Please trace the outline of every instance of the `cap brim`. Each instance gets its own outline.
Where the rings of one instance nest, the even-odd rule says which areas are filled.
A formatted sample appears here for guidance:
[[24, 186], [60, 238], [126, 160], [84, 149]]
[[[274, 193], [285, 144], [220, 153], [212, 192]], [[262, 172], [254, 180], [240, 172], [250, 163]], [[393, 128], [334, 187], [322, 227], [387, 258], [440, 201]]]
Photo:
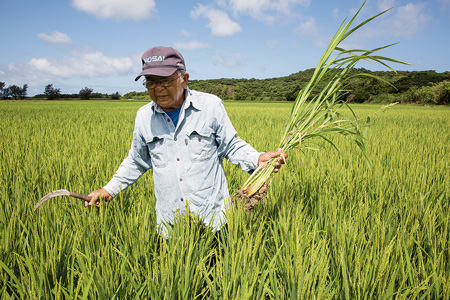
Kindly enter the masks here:
[[147, 75], [152, 75], [156, 76], [167, 77], [171, 75], [176, 72], [180, 68], [172, 68], [174, 67], [169, 68], [165, 67], [167, 68], [149, 68], [147, 69], [142, 71], [135, 79], [135, 81], [139, 80], [140, 77]]

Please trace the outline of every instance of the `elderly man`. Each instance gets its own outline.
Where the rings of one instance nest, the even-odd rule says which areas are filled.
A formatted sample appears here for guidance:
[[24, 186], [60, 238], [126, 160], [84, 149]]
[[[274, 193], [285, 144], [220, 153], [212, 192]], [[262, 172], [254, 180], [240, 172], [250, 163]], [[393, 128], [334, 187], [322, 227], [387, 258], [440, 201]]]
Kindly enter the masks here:
[[[156, 199], [156, 211], [158, 231], [166, 233], [163, 223], [172, 224], [177, 213], [184, 213], [187, 204], [189, 211], [203, 219], [204, 224], [212, 224], [214, 230], [220, 230], [220, 226], [225, 223], [224, 211], [225, 199], [230, 198], [222, 160], [226, 159], [232, 163], [238, 165], [246, 172], [252, 172], [260, 164], [281, 155], [281, 150], [263, 153], [259, 153], [250, 145], [238, 137], [236, 132], [228, 117], [221, 99], [213, 95], [188, 89], [189, 75], [186, 71], [184, 59], [178, 51], [169, 47], [155, 47], [146, 51], [142, 56], [142, 71], [136, 79], [145, 76], [144, 83], [152, 101], [138, 110], [136, 117], [132, 143], [128, 155], [119, 167], [116, 173], [107, 185], [90, 193], [92, 200], [84, 205], [98, 204], [101, 199], [108, 201], [132, 184], [148, 170], [152, 168]], [[277, 171], [282, 162], [277, 164]]]

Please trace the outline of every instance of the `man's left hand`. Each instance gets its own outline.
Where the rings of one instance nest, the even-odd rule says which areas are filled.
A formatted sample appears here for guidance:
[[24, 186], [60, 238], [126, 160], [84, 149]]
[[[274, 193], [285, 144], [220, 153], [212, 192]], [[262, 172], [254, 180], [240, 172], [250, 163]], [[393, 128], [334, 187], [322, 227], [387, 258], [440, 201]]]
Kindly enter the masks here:
[[281, 165], [286, 163], [287, 153], [282, 153], [282, 151], [280, 147], [277, 151], [271, 151], [263, 153], [259, 156], [258, 161], [258, 166], [262, 164], [267, 163], [271, 158], [278, 157], [278, 159], [275, 165], [274, 173], [278, 172]]

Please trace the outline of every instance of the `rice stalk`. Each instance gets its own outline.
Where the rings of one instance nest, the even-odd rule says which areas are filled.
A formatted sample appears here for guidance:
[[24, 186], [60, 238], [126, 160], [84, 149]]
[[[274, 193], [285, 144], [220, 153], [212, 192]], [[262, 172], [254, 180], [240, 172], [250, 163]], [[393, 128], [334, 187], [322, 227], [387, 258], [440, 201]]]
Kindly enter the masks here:
[[[380, 64], [394, 71], [387, 62], [406, 64], [408, 63], [387, 57], [377, 55], [378, 52], [395, 44], [380, 47], [370, 50], [356, 49], [346, 50], [338, 46], [358, 29], [374, 19], [387, 12], [389, 9], [375, 15], [352, 28], [351, 25], [367, 1], [366, 0], [355, 14], [348, 22], [344, 20], [321, 57], [310, 80], [297, 96], [289, 116], [286, 121], [279, 145], [284, 154], [294, 149], [314, 149], [304, 144], [313, 139], [321, 139], [339, 151], [337, 147], [329, 137], [331, 135], [340, 134], [352, 139], [357, 145], [364, 155], [368, 159], [365, 147], [365, 136], [368, 129], [370, 118], [358, 119], [352, 109], [342, 99], [348, 92], [348, 85], [351, 79], [357, 76], [365, 76], [372, 77], [390, 84], [390, 83], [376, 76], [362, 72], [355, 74], [351, 73], [357, 63], [362, 60]], [[246, 210], [252, 210], [266, 195], [266, 186], [273, 173], [278, 158], [273, 158], [265, 164], [260, 165], [244, 184], [233, 196], [233, 200], [238, 199], [246, 204]], [[342, 113], [342, 108], [347, 108], [347, 114]], [[260, 192], [261, 186], [264, 191]]]

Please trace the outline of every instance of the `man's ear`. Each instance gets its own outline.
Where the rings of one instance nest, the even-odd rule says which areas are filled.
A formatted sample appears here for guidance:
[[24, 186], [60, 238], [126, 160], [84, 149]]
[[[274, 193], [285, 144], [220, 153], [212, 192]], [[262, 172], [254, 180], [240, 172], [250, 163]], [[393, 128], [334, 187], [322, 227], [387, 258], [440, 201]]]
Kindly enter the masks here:
[[189, 73], [185, 73], [183, 76], [184, 81], [183, 82], [183, 88], [186, 89], [188, 85], [189, 77]]

